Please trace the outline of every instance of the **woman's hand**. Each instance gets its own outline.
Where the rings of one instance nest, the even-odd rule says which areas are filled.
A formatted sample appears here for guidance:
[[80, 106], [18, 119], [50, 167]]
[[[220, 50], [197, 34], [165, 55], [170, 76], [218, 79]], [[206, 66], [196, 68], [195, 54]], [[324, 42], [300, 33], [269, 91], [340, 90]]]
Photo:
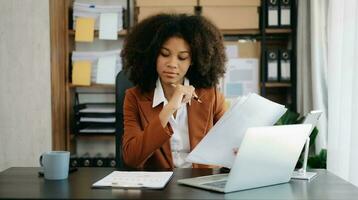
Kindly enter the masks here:
[[168, 104], [165, 105], [159, 115], [160, 120], [163, 127], [166, 127], [170, 117], [171, 116], [179, 109], [183, 102], [184, 103], [188, 103], [190, 104], [192, 97], [198, 97], [195, 93], [195, 89], [192, 85], [186, 86], [182, 85], [178, 84], [178, 85], [173, 84], [170, 86], [174, 87], [174, 92], [170, 99], [169, 98]]
[[175, 110], [179, 109], [183, 102], [184, 103], [190, 103], [193, 96], [196, 96], [195, 92], [195, 88], [192, 85], [186, 86], [178, 84], [179, 85], [172, 84], [171, 86], [175, 89], [173, 94], [168, 103], [168, 106]]
[[238, 153], [238, 148], [233, 148], [233, 154], [236, 156]]

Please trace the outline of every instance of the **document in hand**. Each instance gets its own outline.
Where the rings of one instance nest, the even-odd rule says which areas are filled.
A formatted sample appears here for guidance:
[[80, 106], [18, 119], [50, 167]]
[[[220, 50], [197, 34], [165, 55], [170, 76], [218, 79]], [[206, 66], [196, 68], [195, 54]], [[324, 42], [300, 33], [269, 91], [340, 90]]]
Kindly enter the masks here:
[[135, 171], [114, 171], [108, 175], [100, 180], [93, 184], [92, 187], [96, 188], [101, 187], [108, 187], [131, 188], [141, 188], [160, 189], [164, 188], [169, 181], [173, 174], [174, 173], [170, 171], [162, 172], [155, 172]]
[[190, 153], [187, 158], [188, 162], [212, 165], [216, 165], [230, 168], [233, 164], [235, 157], [233, 150], [235, 148], [239, 148], [246, 131], [249, 127], [266, 126], [273, 126], [278, 120], [287, 110], [284, 106], [271, 101], [260, 96], [254, 93], [252, 93], [247, 96], [242, 97], [235, 102], [232, 106], [222, 117], [194, 149]]

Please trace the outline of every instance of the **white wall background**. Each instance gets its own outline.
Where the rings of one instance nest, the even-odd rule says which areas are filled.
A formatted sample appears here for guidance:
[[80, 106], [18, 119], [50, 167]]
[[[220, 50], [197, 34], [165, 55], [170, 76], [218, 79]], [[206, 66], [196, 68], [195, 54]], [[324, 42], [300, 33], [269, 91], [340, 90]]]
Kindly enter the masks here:
[[49, 4], [49, 0], [0, 0], [0, 171], [13, 166], [38, 166], [38, 158], [41, 153], [51, 149], [51, 92], [50, 69], [50, 45]]

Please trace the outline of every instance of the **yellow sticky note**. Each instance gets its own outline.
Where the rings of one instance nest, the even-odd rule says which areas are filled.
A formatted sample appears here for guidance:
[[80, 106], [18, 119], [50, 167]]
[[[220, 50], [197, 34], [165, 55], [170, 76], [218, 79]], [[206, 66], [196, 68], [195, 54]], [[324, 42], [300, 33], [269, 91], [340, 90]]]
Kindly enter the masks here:
[[72, 84], [77, 85], [82, 85], [89, 86], [91, 83], [91, 62], [89, 61], [75, 61], [73, 62], [72, 77]]
[[84, 42], [93, 42], [94, 36], [94, 26], [95, 22], [94, 18], [77, 18], [76, 21], [76, 28], [75, 37], [75, 41]]

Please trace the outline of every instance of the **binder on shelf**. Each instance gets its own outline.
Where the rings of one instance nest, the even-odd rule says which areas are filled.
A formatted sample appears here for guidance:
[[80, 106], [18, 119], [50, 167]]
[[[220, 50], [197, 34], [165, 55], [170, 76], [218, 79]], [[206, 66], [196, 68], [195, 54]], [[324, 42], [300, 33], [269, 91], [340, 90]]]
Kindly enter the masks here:
[[86, 153], [84, 154], [78, 159], [80, 164], [80, 167], [91, 167], [93, 166], [93, 162], [92, 158], [91, 158], [89, 153]]
[[101, 153], [97, 153], [93, 158], [93, 166], [96, 167], [106, 167], [107, 165], [106, 160], [102, 155]]
[[110, 153], [107, 158], [108, 160], [108, 167], [116, 167], [116, 163], [115, 156], [113, 153]]
[[79, 167], [79, 165], [78, 158], [76, 154], [74, 154], [70, 156], [70, 167]]
[[267, 26], [269, 28], [275, 28], [279, 27], [279, 0], [267, 0], [266, 12]]
[[115, 158], [113, 153], [110, 153], [106, 156], [105, 156], [101, 153], [96, 153], [94, 156], [89, 154], [88, 151], [81, 156], [77, 156], [77, 154], [75, 154], [71, 155], [70, 160], [70, 167], [115, 167], [116, 165], [116, 163]]
[[265, 70], [266, 68], [266, 81], [271, 82], [276, 82], [279, 80], [278, 77], [279, 62], [279, 58], [277, 49], [269, 49], [265, 51], [266, 63]]
[[123, 30], [123, 22], [124, 14], [123, 16], [124, 11], [123, 6], [117, 3], [116, 4], [111, 2], [111, 5], [104, 5], [92, 3], [83, 3], [75, 1], [73, 7], [73, 14], [72, 18], [73, 22], [73, 30], [77, 30], [76, 24], [76, 20], [79, 18], [84, 17], [90, 17], [94, 19], [95, 20], [94, 27], [95, 30], [99, 30], [100, 26], [100, 15], [103, 14], [109, 13], [116, 14], [117, 20], [117, 31], [119, 31]]
[[290, 27], [291, 25], [291, 19], [292, 1], [290, 0], [280, 0], [280, 27]]
[[284, 82], [288, 82], [291, 81], [291, 51], [289, 50], [280, 50], [280, 71], [280, 81]]

